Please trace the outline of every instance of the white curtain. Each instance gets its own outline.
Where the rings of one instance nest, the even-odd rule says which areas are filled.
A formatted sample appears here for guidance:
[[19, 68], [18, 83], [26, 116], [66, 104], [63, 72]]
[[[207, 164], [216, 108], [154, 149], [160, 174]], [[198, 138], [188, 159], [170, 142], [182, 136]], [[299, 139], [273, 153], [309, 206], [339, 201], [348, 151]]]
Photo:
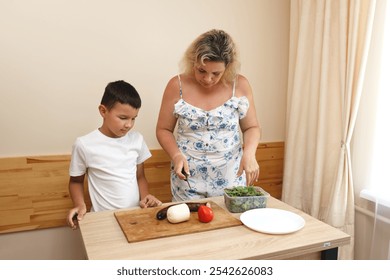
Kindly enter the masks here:
[[372, 230], [372, 236], [360, 236], [358, 245], [361, 257], [372, 259], [390, 259], [390, 183], [388, 179], [390, 151], [390, 136], [388, 132], [388, 123], [390, 119], [390, 81], [388, 77], [390, 69], [390, 0], [377, 0], [376, 5], [372, 37], [368, 59], [367, 74], [365, 78], [358, 118], [356, 122], [356, 129], [352, 141], [352, 163], [354, 175], [355, 196], [365, 198], [355, 201], [359, 209], [364, 209], [363, 213], [370, 213], [372, 207], [366, 200], [374, 202], [374, 226]]
[[390, 15], [390, 3], [384, 2], [381, 6], [385, 12], [380, 11], [384, 19], [382, 22], [384, 23], [383, 36], [383, 47], [381, 55], [381, 70], [379, 84], [377, 119], [375, 123], [376, 133], [374, 133], [375, 143], [373, 163], [373, 167], [371, 171], [371, 187], [380, 193], [380, 196], [377, 196], [375, 202], [375, 217], [373, 235], [371, 246], [370, 259], [385, 259], [390, 260], [390, 183], [388, 177], [388, 161], [390, 157], [390, 137], [388, 131], [388, 121], [390, 118], [389, 105], [390, 107], [390, 82], [388, 78], [390, 67]]
[[378, 200], [376, 203], [375, 217], [373, 233], [371, 244], [370, 253], [370, 259], [373, 260], [390, 260], [390, 205], [389, 205]]
[[351, 235], [351, 245], [342, 247], [339, 253], [339, 259], [353, 259], [354, 227], [354, 198], [350, 156], [350, 143], [358, 110], [370, 38], [375, 0], [291, 0], [290, 58], [287, 109], [285, 163], [282, 200]]

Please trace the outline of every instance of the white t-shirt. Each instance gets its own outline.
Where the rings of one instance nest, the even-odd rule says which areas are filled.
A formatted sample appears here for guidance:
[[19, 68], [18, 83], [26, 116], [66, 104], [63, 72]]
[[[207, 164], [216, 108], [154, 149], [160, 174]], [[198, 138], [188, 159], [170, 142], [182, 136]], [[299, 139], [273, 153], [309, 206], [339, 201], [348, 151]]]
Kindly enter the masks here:
[[133, 207], [139, 205], [140, 196], [136, 174], [137, 169], [137, 165], [143, 162], [152, 156], [141, 134], [135, 131], [131, 131], [124, 136], [119, 138], [111, 138], [106, 136], [97, 129], [87, 135], [77, 138], [73, 146], [70, 167], [69, 171], [71, 176], [80, 176], [87, 173], [88, 179], [89, 192], [92, 204], [92, 211], [100, 211]]

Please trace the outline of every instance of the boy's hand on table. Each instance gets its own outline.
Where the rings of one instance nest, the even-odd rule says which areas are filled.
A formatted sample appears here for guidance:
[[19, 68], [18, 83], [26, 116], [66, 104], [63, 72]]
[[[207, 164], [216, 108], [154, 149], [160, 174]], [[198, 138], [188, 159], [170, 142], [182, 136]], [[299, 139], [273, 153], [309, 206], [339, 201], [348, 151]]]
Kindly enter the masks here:
[[80, 207], [76, 207], [70, 210], [67, 217], [67, 222], [69, 226], [70, 227], [74, 230], [77, 229], [78, 223], [78, 222], [82, 220], [86, 212], [86, 205]]
[[162, 202], [152, 195], [150, 194], [145, 197], [145, 198], [141, 200], [139, 204], [141, 208], [156, 207], [162, 205]]

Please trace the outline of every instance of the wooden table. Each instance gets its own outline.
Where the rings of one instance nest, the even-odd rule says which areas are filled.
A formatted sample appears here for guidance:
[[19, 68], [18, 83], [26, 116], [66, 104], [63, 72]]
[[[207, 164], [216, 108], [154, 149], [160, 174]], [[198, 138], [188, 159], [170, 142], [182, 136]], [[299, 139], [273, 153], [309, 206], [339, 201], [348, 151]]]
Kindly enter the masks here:
[[[167, 237], [144, 241], [129, 243], [121, 229], [114, 215], [114, 211], [108, 211], [88, 213], [80, 223], [80, 230], [88, 259], [132, 259], [143, 260], [150, 259], [154, 260], [165, 259], [196, 259], [200, 260], [209, 259], [217, 260], [226, 259], [285, 259], [314, 258], [317, 254], [323, 259], [337, 259], [338, 246], [350, 244], [350, 236], [345, 233], [326, 224], [270, 196], [266, 207], [287, 210], [298, 214], [304, 218], [306, 223], [303, 229], [293, 233], [282, 235], [265, 234], [251, 230], [244, 225], [196, 233]], [[226, 210], [223, 197], [216, 197], [211, 199]], [[238, 218], [241, 214], [231, 214]]]

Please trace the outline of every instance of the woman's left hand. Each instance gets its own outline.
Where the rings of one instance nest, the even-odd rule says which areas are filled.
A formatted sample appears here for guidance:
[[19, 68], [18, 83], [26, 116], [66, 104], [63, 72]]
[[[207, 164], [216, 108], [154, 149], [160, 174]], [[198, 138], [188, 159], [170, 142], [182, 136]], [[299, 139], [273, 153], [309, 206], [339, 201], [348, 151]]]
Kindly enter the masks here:
[[247, 186], [253, 185], [255, 181], [258, 181], [260, 170], [260, 168], [257, 161], [255, 156], [248, 157], [244, 155], [241, 160], [239, 170], [237, 174], [237, 176], [241, 176], [243, 172], [244, 171], [245, 171], [246, 177], [246, 182]]

